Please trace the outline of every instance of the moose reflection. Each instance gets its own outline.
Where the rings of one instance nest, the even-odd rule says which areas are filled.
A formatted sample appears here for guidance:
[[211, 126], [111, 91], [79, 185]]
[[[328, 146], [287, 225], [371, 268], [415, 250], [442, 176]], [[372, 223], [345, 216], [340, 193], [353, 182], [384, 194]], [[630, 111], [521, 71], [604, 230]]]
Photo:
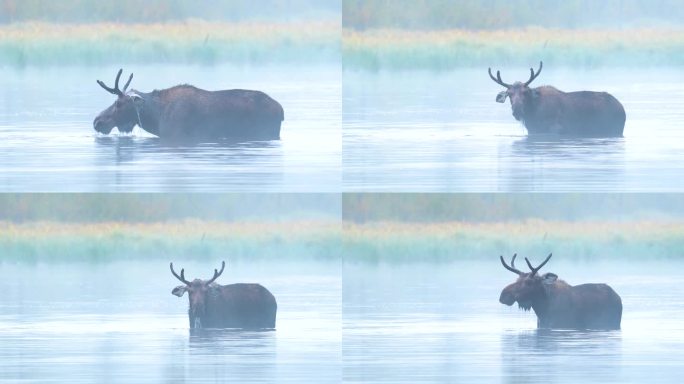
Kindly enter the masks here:
[[574, 92], [563, 92], [551, 86], [543, 86], [532, 88], [528, 87], [539, 75], [543, 65], [541, 61], [537, 73], [530, 67], [530, 78], [524, 83], [518, 81], [512, 84], [503, 82], [499, 71], [493, 77], [491, 68], [487, 69], [492, 80], [507, 89], [497, 94], [496, 101], [503, 104], [508, 96], [511, 105], [514, 118], [524, 124], [529, 134], [549, 133], [572, 136], [589, 137], [621, 137], [623, 133], [626, 116], [623, 106], [616, 98], [605, 92], [580, 91]]
[[108, 135], [115, 126], [121, 133], [130, 133], [136, 124], [146, 131], [163, 139], [174, 142], [193, 142], [222, 139], [238, 141], [245, 140], [276, 140], [280, 138], [280, 130], [284, 115], [283, 107], [276, 101], [261, 91], [235, 89], [231, 90], [209, 91], [185, 84], [146, 93], [134, 89], [127, 91], [133, 77], [132, 73], [122, 89], [118, 88], [122, 72], [121, 68], [116, 75], [114, 87], [109, 87], [99, 80], [96, 82], [104, 89], [117, 97], [116, 101], [95, 118], [93, 126], [96, 131]]
[[179, 275], [174, 271], [173, 263], [170, 263], [171, 274], [185, 284], [173, 289], [171, 293], [181, 298], [187, 292], [189, 296], [189, 308], [188, 312], [190, 328], [229, 328], [252, 329], [274, 329], [277, 309], [277, 304], [274, 296], [265, 288], [259, 284], [247, 284], [243, 283], [226, 285], [220, 285], [213, 282], [223, 273], [225, 266], [225, 261], [223, 261], [220, 271], [215, 269], [213, 277], [208, 280], [195, 279], [191, 281], [185, 280], [183, 268]]
[[500, 256], [501, 263], [508, 270], [518, 275], [518, 279], [503, 289], [499, 301], [503, 304], [510, 306], [517, 301], [520, 308], [527, 311], [533, 309], [538, 319], [538, 328], [555, 329], [580, 329], [613, 330], [620, 329], [622, 310], [622, 304], [620, 296], [609, 286], [605, 284], [584, 284], [572, 286], [560, 279], [554, 273], [546, 273], [540, 276], [537, 272], [551, 259], [552, 253], [535, 269], [527, 258], [524, 258], [531, 272], [526, 273], [516, 269], [514, 264], [517, 254], [513, 254], [510, 266], [505, 263], [503, 256]]

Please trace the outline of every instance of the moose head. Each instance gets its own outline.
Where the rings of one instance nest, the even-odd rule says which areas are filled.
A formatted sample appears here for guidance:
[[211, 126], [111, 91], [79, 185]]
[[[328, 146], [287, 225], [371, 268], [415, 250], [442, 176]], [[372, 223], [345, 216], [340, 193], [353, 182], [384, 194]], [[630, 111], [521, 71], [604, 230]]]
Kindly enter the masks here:
[[543, 64], [540, 60], [539, 70], [535, 73], [534, 69], [530, 67], [530, 78], [524, 83], [517, 81], [513, 84], [509, 84], [502, 81], [500, 71], [497, 70], [496, 76], [495, 78], [492, 74], [491, 68], [488, 68], [488, 72], [491, 79], [498, 84], [506, 88], [506, 90], [499, 93], [496, 97], [496, 101], [500, 103], [504, 103], [507, 97], [510, 98], [511, 105], [514, 118], [519, 121], [524, 121], [526, 109], [539, 97], [539, 93], [537, 89], [529, 88], [529, 86], [538, 76], [542, 69]]
[[125, 133], [130, 133], [139, 121], [138, 111], [136, 109], [136, 103], [141, 103], [141, 96], [134, 92], [126, 93], [127, 89], [130, 84], [134, 74], [132, 72], [122, 90], [119, 87], [119, 82], [122, 72], [121, 68], [117, 74], [115, 80], [115, 84], [113, 88], [107, 86], [101, 80], [97, 80], [97, 83], [108, 92], [117, 96], [116, 101], [109, 107], [101, 112], [95, 119], [93, 123], [93, 127], [98, 133], [109, 134], [114, 127], [117, 127], [120, 132]]
[[508, 270], [518, 275], [518, 279], [513, 283], [505, 287], [501, 293], [499, 301], [503, 304], [510, 306], [517, 301], [520, 308], [526, 310], [530, 310], [536, 302], [537, 303], [545, 297], [544, 284], [553, 284], [557, 279], [557, 275], [551, 273], [547, 273], [541, 276], [537, 272], [547, 263], [552, 256], [551, 253], [538, 267], [533, 267], [527, 258], [524, 258], [530, 270], [529, 274], [516, 269], [514, 264], [517, 254], [513, 254], [510, 266], [505, 263], [503, 256], [500, 256], [501, 264]]
[[184, 269], [181, 269], [180, 276], [173, 270], [173, 263], [170, 263], [171, 273], [185, 285], [178, 286], [173, 289], [171, 293], [181, 298], [187, 291], [189, 295], [189, 312], [190, 326], [193, 328], [202, 328], [201, 319], [205, 316], [207, 303], [209, 300], [209, 295], [212, 288], [211, 285], [223, 272], [225, 267], [225, 261], [222, 261], [222, 265], [220, 271], [215, 268], [213, 277], [208, 280], [195, 279], [191, 281], [186, 280], [184, 276]]

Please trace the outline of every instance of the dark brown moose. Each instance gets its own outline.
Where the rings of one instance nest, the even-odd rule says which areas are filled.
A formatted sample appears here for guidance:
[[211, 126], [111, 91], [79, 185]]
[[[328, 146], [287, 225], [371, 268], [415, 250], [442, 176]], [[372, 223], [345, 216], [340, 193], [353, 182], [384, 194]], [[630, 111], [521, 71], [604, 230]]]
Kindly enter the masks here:
[[173, 270], [173, 263], [170, 263], [171, 274], [185, 284], [173, 289], [171, 293], [181, 298], [187, 291], [189, 296], [189, 308], [188, 312], [190, 328], [229, 328], [252, 329], [275, 329], [277, 306], [275, 298], [268, 290], [259, 284], [240, 284], [220, 285], [213, 282], [222, 274], [226, 262], [222, 262], [221, 271], [215, 270], [212, 278], [208, 280], [196, 279], [192, 281], [186, 281], [183, 268], [179, 275]]
[[503, 82], [499, 71], [493, 77], [491, 68], [487, 69], [492, 80], [507, 89], [497, 94], [496, 101], [503, 104], [508, 96], [510, 100], [514, 118], [523, 123], [529, 134], [557, 134], [566, 136], [587, 137], [622, 137], [626, 116], [623, 106], [616, 98], [605, 92], [580, 91], [574, 92], [563, 92], [551, 86], [529, 87], [530, 83], [538, 77], [542, 69], [542, 61], [536, 74], [530, 67], [530, 78], [524, 83], [517, 81], [512, 84]]
[[621, 298], [612, 288], [605, 284], [584, 284], [572, 286], [561, 280], [554, 273], [547, 273], [541, 276], [537, 272], [550, 260], [551, 254], [537, 267], [533, 267], [527, 258], [524, 258], [530, 270], [528, 274], [515, 268], [514, 263], [517, 254], [513, 254], [510, 266], [505, 263], [503, 256], [499, 258], [506, 269], [519, 275], [517, 281], [505, 287], [501, 293], [499, 301], [503, 304], [510, 306], [517, 301], [520, 308], [527, 311], [533, 309], [538, 319], [538, 328], [549, 329], [572, 329], [613, 330], [620, 329], [622, 310]]
[[156, 90], [146, 93], [135, 90], [126, 91], [134, 75], [129, 77], [123, 89], [119, 89], [119, 82], [122, 72], [120, 68], [115, 80], [114, 88], [107, 87], [100, 79], [96, 82], [109, 93], [117, 96], [117, 100], [95, 118], [93, 124], [95, 131], [108, 135], [115, 126], [121, 133], [130, 133], [136, 124], [146, 131], [163, 139], [176, 142], [191, 142], [226, 139], [232, 141], [267, 140], [275, 140], [280, 138], [280, 130], [284, 115], [283, 107], [276, 101], [264, 93], [259, 91], [236, 89], [232, 90], [208, 91], [185, 84], [162, 90]]

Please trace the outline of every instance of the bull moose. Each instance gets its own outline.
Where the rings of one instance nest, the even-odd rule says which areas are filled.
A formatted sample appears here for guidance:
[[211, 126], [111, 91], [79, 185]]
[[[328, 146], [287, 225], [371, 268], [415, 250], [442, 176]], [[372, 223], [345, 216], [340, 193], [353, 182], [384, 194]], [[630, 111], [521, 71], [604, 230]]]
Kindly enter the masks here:
[[622, 304], [620, 296], [609, 286], [605, 284], [584, 284], [572, 286], [560, 279], [554, 273], [546, 273], [541, 276], [537, 272], [551, 259], [552, 253], [535, 269], [527, 258], [524, 258], [531, 272], [526, 273], [516, 269], [514, 264], [517, 254], [513, 254], [510, 266], [505, 263], [503, 256], [499, 258], [506, 269], [517, 274], [518, 278], [515, 282], [505, 287], [501, 293], [499, 301], [503, 304], [510, 306], [517, 301], [520, 308], [526, 311], [533, 309], [538, 319], [538, 328], [547, 329], [576, 329], [615, 330], [620, 329], [622, 310]]
[[566, 136], [589, 137], [622, 137], [626, 116], [623, 106], [615, 97], [605, 92], [580, 91], [574, 92], [563, 92], [551, 86], [529, 87], [530, 83], [538, 77], [542, 69], [543, 64], [541, 60], [537, 73], [530, 67], [530, 78], [524, 83], [517, 81], [512, 84], [505, 83], [501, 78], [499, 70], [494, 78], [490, 67], [488, 70], [490, 79], [507, 89], [496, 96], [496, 101], [503, 104], [508, 96], [510, 101], [514, 118], [523, 123], [529, 134], [557, 134]]
[[279, 103], [261, 91], [235, 89], [231, 90], [209, 91], [185, 84], [146, 93], [134, 90], [127, 91], [133, 76], [132, 72], [122, 90], [118, 87], [122, 72], [121, 68], [116, 75], [114, 87], [110, 88], [98, 79], [98, 84], [109, 93], [117, 96], [117, 100], [95, 118], [93, 124], [95, 131], [108, 135], [115, 126], [121, 133], [130, 133], [136, 125], [149, 133], [170, 141], [201, 141], [223, 139], [234, 141], [257, 140], [276, 140], [280, 138], [281, 123], [284, 119], [284, 111]]
[[171, 274], [185, 284], [172, 289], [172, 294], [181, 297], [187, 292], [189, 296], [189, 308], [188, 312], [190, 328], [229, 328], [252, 329], [274, 329], [276, 320], [277, 304], [274, 296], [265, 288], [259, 284], [247, 284], [243, 283], [226, 285], [220, 285], [213, 282], [223, 273], [226, 261], [222, 261], [221, 271], [215, 269], [213, 277], [208, 280], [196, 279], [192, 281], [185, 280], [183, 268], [179, 275], [173, 270], [173, 263], [170, 263]]

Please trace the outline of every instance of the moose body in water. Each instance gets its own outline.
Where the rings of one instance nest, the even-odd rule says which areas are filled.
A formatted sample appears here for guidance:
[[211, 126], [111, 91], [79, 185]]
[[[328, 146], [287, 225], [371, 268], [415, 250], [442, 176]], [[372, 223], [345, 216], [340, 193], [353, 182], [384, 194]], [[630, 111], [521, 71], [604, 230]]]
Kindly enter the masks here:
[[224, 139], [234, 141], [261, 140], [275, 140], [280, 138], [281, 123], [284, 119], [284, 111], [279, 103], [264, 93], [259, 91], [236, 89], [232, 90], [208, 91], [189, 85], [179, 85], [171, 88], [144, 93], [134, 89], [127, 91], [134, 74], [131, 74], [123, 89], [118, 88], [122, 69], [116, 75], [114, 88], [107, 87], [100, 79], [96, 82], [105, 90], [117, 96], [117, 100], [95, 118], [93, 124], [95, 131], [108, 135], [115, 126], [121, 133], [130, 133], [136, 125], [148, 132], [166, 140], [177, 142], [193, 142]]
[[617, 99], [608, 93], [604, 92], [581, 91], [575, 92], [563, 92], [551, 86], [529, 87], [530, 83], [540, 74], [543, 65], [541, 61], [537, 73], [530, 67], [530, 79], [523, 83], [518, 81], [512, 84], [503, 82], [499, 71], [493, 76], [489, 67], [489, 75], [492, 80], [507, 89], [497, 94], [496, 101], [503, 104], [508, 96], [510, 100], [514, 118], [523, 123], [529, 134], [554, 134], [579, 137], [622, 137], [626, 116], [623, 106]]
[[584, 284], [572, 286], [561, 280], [554, 273], [547, 273], [541, 276], [537, 272], [550, 260], [551, 254], [536, 268], [525, 258], [527, 264], [532, 272], [526, 273], [515, 268], [514, 264], [516, 256], [514, 253], [510, 266], [505, 263], [503, 256], [499, 256], [504, 268], [519, 275], [517, 281], [505, 287], [501, 293], [499, 301], [503, 304], [510, 306], [517, 301], [520, 308], [526, 310], [533, 309], [538, 319], [538, 328], [551, 329], [604, 330], [615, 330], [620, 329], [622, 310], [622, 302], [620, 296], [609, 286], [605, 284]]
[[192, 281], [186, 281], [183, 268], [179, 275], [173, 270], [173, 263], [169, 263], [172, 275], [185, 284], [173, 289], [171, 293], [181, 298], [187, 291], [189, 296], [189, 308], [188, 312], [190, 328], [218, 328], [261, 329], [275, 329], [277, 306], [275, 298], [268, 290], [259, 284], [241, 284], [220, 285], [213, 282], [222, 274], [226, 262], [222, 262], [221, 271], [215, 270], [212, 278], [208, 280], [196, 279]]

